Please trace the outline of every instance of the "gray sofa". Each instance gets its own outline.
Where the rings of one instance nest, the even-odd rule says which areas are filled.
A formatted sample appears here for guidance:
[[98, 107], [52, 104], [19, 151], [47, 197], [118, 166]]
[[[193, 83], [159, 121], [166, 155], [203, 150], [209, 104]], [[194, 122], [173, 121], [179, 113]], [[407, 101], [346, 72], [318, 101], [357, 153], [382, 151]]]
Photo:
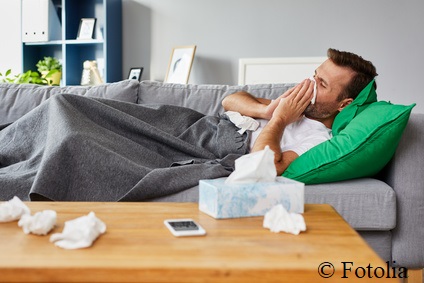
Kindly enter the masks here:
[[[413, 113], [411, 116], [398, 148], [391, 162], [375, 178], [364, 178], [332, 183], [306, 186], [306, 203], [327, 203], [332, 205], [353, 228], [357, 230], [385, 261], [397, 266], [417, 269], [424, 267], [424, 176], [423, 172], [424, 162], [424, 153], [422, 149], [424, 142], [424, 114]], [[249, 85], [243, 86], [211, 85], [191, 85], [163, 84], [158, 82], [126, 80], [121, 82], [95, 86], [83, 86], [53, 87], [30, 85], [0, 84], [0, 125], [13, 122], [53, 95], [64, 93], [111, 99], [141, 104], [162, 103], [189, 107], [207, 115], [217, 115], [223, 112], [221, 101], [225, 96], [240, 90], [245, 90], [259, 97], [275, 98], [289, 88], [290, 84]], [[179, 193], [155, 199], [155, 201], [190, 202], [198, 202], [198, 188], [195, 187]]]

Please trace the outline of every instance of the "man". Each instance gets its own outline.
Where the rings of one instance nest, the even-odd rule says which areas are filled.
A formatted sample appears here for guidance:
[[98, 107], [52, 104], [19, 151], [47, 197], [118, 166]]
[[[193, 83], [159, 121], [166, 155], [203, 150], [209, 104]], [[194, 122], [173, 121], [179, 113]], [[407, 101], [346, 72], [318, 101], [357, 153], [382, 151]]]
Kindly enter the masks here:
[[[226, 97], [222, 103], [225, 110], [238, 112], [243, 115], [251, 117], [269, 120], [259, 134], [253, 135], [254, 141], [251, 152], [262, 150], [268, 144], [275, 154], [275, 163], [278, 175], [282, 174], [295, 159], [307, 150], [331, 137], [331, 128], [336, 115], [352, 102], [364, 87], [377, 76], [376, 70], [372, 63], [352, 53], [328, 49], [328, 59], [316, 69], [313, 81], [308, 79], [288, 91], [273, 101], [254, 97], [247, 92], [239, 92]], [[316, 102], [312, 104], [314, 85], [316, 83]], [[288, 127], [297, 134], [288, 133]]]

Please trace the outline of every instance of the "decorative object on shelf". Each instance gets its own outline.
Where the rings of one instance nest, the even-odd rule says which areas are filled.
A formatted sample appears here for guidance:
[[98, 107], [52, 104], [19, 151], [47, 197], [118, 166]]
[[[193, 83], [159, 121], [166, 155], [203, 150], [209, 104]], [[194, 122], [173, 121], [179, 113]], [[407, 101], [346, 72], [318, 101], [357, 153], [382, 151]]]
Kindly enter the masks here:
[[82, 18], [80, 22], [80, 24], [78, 32], [77, 39], [93, 39], [94, 29], [95, 31], [96, 18]]
[[83, 69], [81, 81], [81, 85], [96, 85], [103, 84], [103, 81], [100, 75], [99, 71], [97, 67], [97, 62], [95, 61], [86, 60], [83, 64]]
[[166, 83], [178, 83], [187, 84], [189, 77], [192, 65], [194, 58], [196, 47], [196, 45], [189, 46], [181, 46], [173, 48], [165, 80]]
[[137, 67], [135, 68], [131, 68], [129, 72], [128, 79], [132, 79], [136, 80], [141, 81], [142, 74], [143, 70], [143, 67]]
[[44, 57], [44, 59], [39, 61], [36, 65], [38, 71], [41, 75], [42, 78], [46, 80], [48, 85], [60, 85], [60, 83], [62, 72], [62, 65], [59, 60], [53, 57]]

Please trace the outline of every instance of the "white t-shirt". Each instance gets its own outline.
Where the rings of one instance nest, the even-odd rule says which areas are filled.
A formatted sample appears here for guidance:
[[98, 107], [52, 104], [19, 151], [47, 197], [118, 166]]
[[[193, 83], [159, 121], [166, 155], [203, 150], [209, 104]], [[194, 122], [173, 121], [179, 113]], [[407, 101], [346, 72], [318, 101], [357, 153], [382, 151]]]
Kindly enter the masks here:
[[[285, 128], [282, 139], [280, 145], [282, 152], [289, 151], [293, 151], [299, 155], [299, 156], [315, 146], [325, 141], [329, 140], [332, 136], [332, 131], [320, 122], [304, 117], [303, 117], [297, 121], [290, 124]], [[258, 129], [252, 133], [250, 143], [250, 148], [251, 148], [262, 130], [269, 120], [257, 119], [260, 124]]]

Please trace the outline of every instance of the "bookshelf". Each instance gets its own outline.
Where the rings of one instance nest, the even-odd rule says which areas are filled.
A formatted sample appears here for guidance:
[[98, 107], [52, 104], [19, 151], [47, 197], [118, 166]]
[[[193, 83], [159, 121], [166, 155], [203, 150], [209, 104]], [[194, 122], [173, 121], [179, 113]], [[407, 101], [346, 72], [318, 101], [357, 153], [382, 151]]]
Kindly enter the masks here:
[[[31, 70], [35, 71], [37, 62], [47, 56], [57, 57], [61, 61], [63, 66], [62, 71], [62, 78], [61, 85], [80, 85], [84, 60], [96, 60], [104, 82], [114, 82], [122, 80], [122, 4], [121, 0], [22, 0], [22, 33], [23, 43], [22, 53], [23, 71]], [[46, 25], [49, 25], [49, 35], [47, 39], [41, 41], [24, 39], [26, 30], [35, 25], [33, 22], [38, 20], [43, 17], [29, 18], [33, 15], [28, 15], [28, 10], [24, 12], [25, 1], [51, 2], [54, 20], [51, 20], [52, 16]], [[96, 18], [95, 32], [94, 39], [76, 40], [78, 33], [81, 18]]]

